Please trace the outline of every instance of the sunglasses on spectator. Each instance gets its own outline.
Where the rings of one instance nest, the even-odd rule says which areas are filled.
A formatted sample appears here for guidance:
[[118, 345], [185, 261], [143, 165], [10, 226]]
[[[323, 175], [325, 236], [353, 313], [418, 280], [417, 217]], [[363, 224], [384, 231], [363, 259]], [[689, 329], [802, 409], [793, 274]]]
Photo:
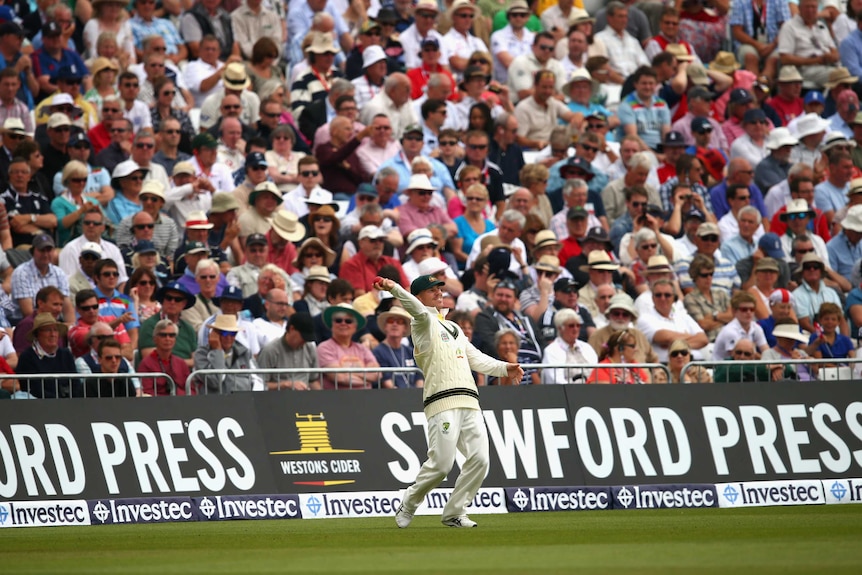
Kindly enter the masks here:
[[754, 306], [740, 306], [737, 311], [743, 312], [752, 313], [756, 310]]
[[152, 149], [156, 146], [152, 143], [148, 143], [140, 142], [136, 144], [136, 148], [141, 149]]
[[599, 148], [585, 144], [581, 144], [581, 146], [585, 151], [590, 152], [598, 152]]
[[93, 304], [95, 305], [83, 306], [84, 305], [80, 306], [79, 307], [80, 310], [85, 312], [90, 311], [94, 311], [100, 308], [98, 304]]
[[167, 332], [161, 332], [157, 333], [157, 337], [175, 338], [177, 337], [177, 333]]
[[104, 271], [99, 274], [103, 277], [119, 277], [119, 274], [120, 275], [118, 271]]
[[154, 229], [155, 224], [153, 223], [149, 223], [147, 224], [138, 224], [134, 226], [134, 229], [138, 230], [149, 229]]
[[700, 240], [707, 242], [718, 242], [719, 240], [719, 236], [714, 234], [710, 234], [708, 235], [700, 236]]
[[640, 248], [647, 249], [654, 249], [658, 247], [656, 243], [651, 243], [653, 244], [642, 244], [638, 247]]
[[87, 182], [87, 178], [71, 178], [70, 177], [69, 182], [77, 184], [84, 184]]
[[140, 280], [142, 281], [138, 281], [136, 285], [139, 286], [152, 286], [156, 283], [148, 280]]
[[700, 279], [701, 278], [707, 278], [712, 277], [714, 276], [714, 272], [703, 272], [699, 274]]
[[175, 302], [186, 302], [187, 300], [186, 296], [181, 296], [165, 295], [163, 299], [166, 301]]
[[669, 299], [674, 297], [673, 293], [661, 292], [654, 292], [653, 295], [655, 298], [664, 299]]
[[173, 96], [176, 94], [176, 90], [166, 90], [161, 93], [162, 96]]
[[321, 171], [317, 170], [305, 170], [300, 172], [301, 177], [315, 177], [319, 175]]
[[754, 353], [750, 351], [740, 350], [733, 350], [732, 354], [735, 356], [740, 356], [748, 358], [754, 357]]
[[99, 226], [104, 222], [100, 221], [88, 220], [84, 220], [82, 225], [89, 226]]
[[337, 317], [332, 319], [333, 323], [342, 323], [350, 325], [351, 324], [355, 323], [353, 318], [345, 317]]
[[488, 148], [488, 144], [469, 144], [466, 146], [470, 149], [475, 150], [484, 150]]
[[795, 213], [787, 214], [787, 219], [790, 220], [802, 220], [809, 217], [809, 213], [805, 212], [798, 212], [800, 213]]
[[797, 254], [804, 254], [811, 253], [815, 252], [814, 248], [811, 248], [807, 249], [798, 249], [794, 252]]
[[458, 142], [455, 140], [444, 140], [446, 141], [441, 140], [439, 143], [440, 146], [444, 146], [448, 147], [449, 146], [453, 146], [457, 145]]
[[689, 351], [687, 350], [677, 350], [670, 352], [669, 356], [673, 358], [675, 358], [681, 356], [685, 357], [689, 356]]
[[316, 218], [315, 217], [315, 221], [321, 221], [319, 222], [329, 223], [333, 222], [333, 217], [329, 216], [321, 216]]
[[806, 271], [816, 270], [820, 270], [822, 269], [820, 265], [815, 263], [811, 263], [813, 264], [807, 264], [803, 266], [803, 270]]

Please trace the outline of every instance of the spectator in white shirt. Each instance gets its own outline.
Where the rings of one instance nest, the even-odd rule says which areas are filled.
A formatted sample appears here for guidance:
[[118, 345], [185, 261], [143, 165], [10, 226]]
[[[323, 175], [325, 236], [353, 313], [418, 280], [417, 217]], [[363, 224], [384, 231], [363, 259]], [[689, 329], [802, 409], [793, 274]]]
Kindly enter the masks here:
[[534, 38], [534, 34], [525, 28], [530, 12], [526, 0], [513, 0], [506, 12], [508, 25], [491, 35], [491, 49], [494, 61], [494, 79], [503, 84], [507, 83], [508, 77], [507, 71], [509, 66], [516, 57], [520, 55], [528, 54]]
[[476, 6], [469, 0], [455, 0], [450, 10], [452, 27], [443, 37], [441, 44], [442, 53], [441, 62], [447, 62], [453, 74], [459, 79], [468, 64], [470, 56], [475, 52], [488, 52], [488, 48], [483, 41], [472, 34], [471, 30], [477, 14]]
[[598, 357], [594, 349], [587, 343], [578, 339], [583, 318], [573, 309], [566, 308], [556, 312], [553, 319], [558, 335], [544, 350], [542, 362], [546, 364], [567, 365], [568, 367], [542, 370], [542, 384], [562, 384], [585, 383], [592, 372], [592, 368], [578, 368], [577, 364], [598, 364]]
[[195, 106], [200, 107], [206, 98], [222, 87], [222, 74], [224, 70], [224, 63], [218, 59], [220, 49], [218, 39], [210, 36], [205, 36], [200, 43], [198, 59], [190, 61], [185, 68], [183, 75], [195, 102]]
[[607, 18], [607, 27], [596, 35], [596, 39], [602, 41], [606, 47], [611, 69], [626, 77], [630, 76], [639, 66], [649, 66], [650, 63], [639, 42], [626, 29], [628, 22], [628, 7], [621, 2], [615, 0], [607, 4], [606, 14]]

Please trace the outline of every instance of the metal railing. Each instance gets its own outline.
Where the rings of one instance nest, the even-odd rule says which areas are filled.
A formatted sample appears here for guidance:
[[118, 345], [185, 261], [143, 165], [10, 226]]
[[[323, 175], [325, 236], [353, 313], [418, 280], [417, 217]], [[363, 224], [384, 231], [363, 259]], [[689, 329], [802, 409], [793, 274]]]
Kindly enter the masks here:
[[[777, 381], [798, 380], [807, 381], [840, 380], [844, 381], [855, 378], [851, 364], [862, 364], [862, 358], [828, 358], [786, 359], [782, 358], [738, 361], [712, 361], [700, 360], [690, 362], [683, 367], [680, 373], [680, 382], [685, 383], [715, 383]], [[773, 373], [773, 366], [776, 370], [782, 369], [780, 377]], [[786, 368], [794, 366], [790, 371]]]
[[20, 386], [22, 391], [30, 392], [35, 391], [41, 391], [41, 397], [33, 395], [38, 398], [44, 398], [45, 390], [53, 391], [53, 396], [46, 399], [83, 398], [119, 397], [128, 397], [128, 395], [117, 395], [116, 388], [112, 388], [112, 395], [103, 395], [101, 386], [95, 386], [95, 393], [89, 393], [87, 381], [107, 379], [118, 380], [140, 379], [144, 390], [144, 379], [153, 379], [153, 389], [157, 379], [165, 378], [171, 391], [170, 395], [175, 395], [177, 386], [172, 377], [164, 372], [139, 373], [119, 373], [115, 374], [101, 373], [81, 374], [73, 373], [8, 374], [0, 373], [0, 380], [23, 380], [28, 382], [32, 380], [39, 380], [41, 384], [38, 389], [28, 386]]
[[[370, 378], [366, 374], [405, 374], [423, 374], [419, 368], [385, 367], [347, 368], [280, 368], [223, 370], [215, 369], [197, 370], [190, 374], [186, 381], [186, 394], [190, 393], [194, 387], [198, 394], [223, 394], [226, 388], [231, 392], [236, 390], [238, 381], [228, 379], [233, 376], [245, 376], [241, 382], [242, 390], [266, 389], [269, 382], [275, 382], [278, 389], [291, 389], [288, 385], [282, 386], [282, 382], [292, 382], [296, 375], [307, 376], [306, 381], [321, 381], [324, 389], [367, 389], [373, 387], [382, 377]], [[596, 364], [522, 364], [525, 371], [559, 370], [563, 372], [563, 379], [559, 381], [542, 381], [548, 384], [588, 383], [593, 370], [604, 368], [611, 370], [617, 370], [625, 381], [633, 369], [641, 368], [651, 376], [653, 369], [662, 370], [669, 381], [670, 373], [667, 366], [658, 363]], [[328, 375], [335, 375], [336, 379], [339, 374], [347, 374], [349, 383], [335, 385], [334, 377], [326, 381]], [[262, 375], [275, 375], [279, 377], [273, 379], [260, 377]], [[354, 375], [359, 376], [354, 382]]]

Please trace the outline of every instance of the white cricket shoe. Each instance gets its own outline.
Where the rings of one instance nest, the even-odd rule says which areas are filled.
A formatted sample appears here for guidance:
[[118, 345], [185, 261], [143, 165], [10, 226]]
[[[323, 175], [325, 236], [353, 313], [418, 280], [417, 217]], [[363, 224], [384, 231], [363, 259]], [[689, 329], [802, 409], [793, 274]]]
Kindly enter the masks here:
[[398, 507], [395, 518], [396, 523], [399, 528], [405, 528], [409, 526], [412, 521], [414, 514], [406, 510], [403, 504]]
[[472, 521], [467, 515], [462, 515], [460, 516], [454, 517], [442, 520], [442, 524], [446, 526], [460, 528], [473, 528], [478, 526], [476, 522]]

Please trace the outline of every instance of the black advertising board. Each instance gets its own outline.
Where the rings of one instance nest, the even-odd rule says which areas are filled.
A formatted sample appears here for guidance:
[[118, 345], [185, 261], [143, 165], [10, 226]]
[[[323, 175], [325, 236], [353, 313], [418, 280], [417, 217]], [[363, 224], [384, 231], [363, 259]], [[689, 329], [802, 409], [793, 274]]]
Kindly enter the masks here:
[[[227, 496], [397, 490], [411, 483], [424, 459], [427, 448], [420, 390], [353, 391], [257, 393], [181, 398], [0, 401], [0, 500], [91, 499]], [[862, 477], [862, 394], [853, 382], [664, 386], [547, 386], [481, 389], [481, 401], [489, 434], [491, 467], [484, 486], [508, 488], [719, 483], [734, 481]], [[454, 471], [440, 487], [453, 487]]]
[[0, 499], [101, 498], [220, 494], [273, 493], [274, 486], [261, 449], [262, 439], [250, 395], [228, 397], [204, 396], [190, 398], [93, 399], [6, 401], [0, 405]]

